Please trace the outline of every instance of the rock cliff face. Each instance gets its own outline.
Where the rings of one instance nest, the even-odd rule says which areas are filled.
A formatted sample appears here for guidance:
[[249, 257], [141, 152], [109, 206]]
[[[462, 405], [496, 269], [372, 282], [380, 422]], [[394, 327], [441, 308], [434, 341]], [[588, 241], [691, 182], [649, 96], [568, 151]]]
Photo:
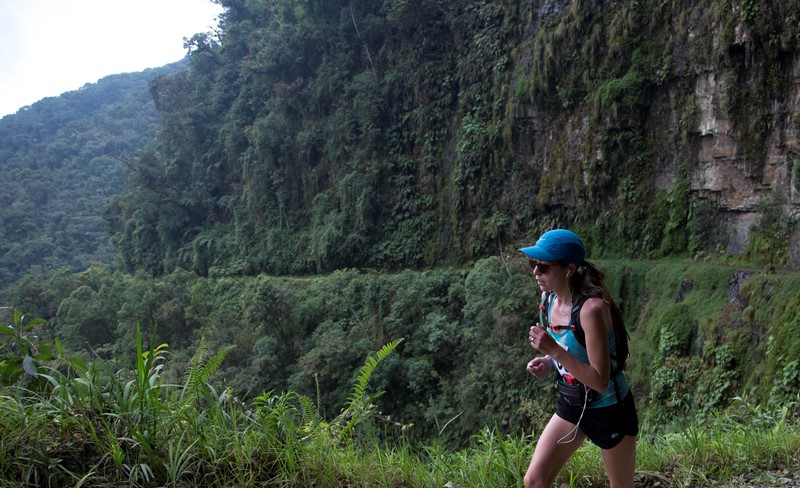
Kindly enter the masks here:
[[[653, 27], [652, 38], [667, 55], [654, 63], [662, 69], [661, 81], [648, 86], [646, 106], [636, 116], [621, 117], [607, 112], [591, 115], [592, 92], [565, 113], [547, 115], [534, 105], [517, 108], [516, 153], [542, 168], [543, 176], [553, 169], [551, 160], [558, 151], [560, 135], [567, 134], [566, 149], [562, 154], [570, 166], [580, 171], [584, 188], [548, 195], [549, 204], [570, 206], [570, 202], [583, 202], [592, 170], [609, 164], [603, 140], [613, 131], [632, 130], [646, 139], [649, 151], [639, 175], [654, 196], [673, 187], [680, 176], [688, 179], [692, 202], [710, 204], [714, 209], [713, 230], [725, 251], [737, 254], [745, 249], [752, 230], [760, 227], [765, 207], [777, 207], [790, 227], [800, 214], [800, 158], [800, 58], [795, 31], [769, 34], [766, 26], [782, 24], [786, 11], [763, 4], [757, 12], [745, 15], [737, 2], [712, 2], [709, 8], [685, 2], [664, 17], [664, 26]], [[531, 16], [531, 39], [543, 28], [557, 29], [571, 25], [563, 18], [585, 18], [573, 21], [582, 36], [596, 28], [589, 22], [612, 24], [626, 6], [621, 2], [603, 2], [603, 7], [588, 14], [577, 11], [577, 2], [545, 1]], [[794, 230], [787, 263], [792, 267], [800, 266], [800, 239]], [[557, 88], [565, 92], [565, 75]], [[535, 58], [531, 69], [538, 68]]]
[[735, 252], [743, 250], [750, 228], [758, 223], [760, 216], [759, 205], [767, 191], [774, 193], [783, 204], [784, 212], [795, 219], [800, 213], [800, 203], [793, 168], [800, 160], [800, 146], [795, 118], [800, 112], [800, 78], [794, 75], [790, 92], [784, 95], [786, 101], [775, 100], [770, 107], [763, 107], [769, 113], [770, 129], [766, 136], [764, 163], [761, 167], [755, 167], [747, 161], [741, 145], [741, 133], [726, 109], [726, 86], [734, 81], [728, 71], [702, 73], [697, 77], [694, 94], [697, 101], [695, 129], [693, 135], [697, 141], [697, 149], [691, 161], [689, 175], [692, 190], [699, 197], [712, 201], [720, 210], [729, 226], [728, 249]]

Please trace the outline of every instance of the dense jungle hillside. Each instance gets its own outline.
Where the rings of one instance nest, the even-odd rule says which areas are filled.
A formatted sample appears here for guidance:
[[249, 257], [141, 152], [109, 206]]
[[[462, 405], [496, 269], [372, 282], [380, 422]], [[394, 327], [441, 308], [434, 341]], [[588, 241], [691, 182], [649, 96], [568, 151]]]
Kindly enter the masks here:
[[160, 118], [148, 89], [149, 80], [186, 68], [186, 61], [135, 73], [109, 76], [57, 97], [46, 98], [0, 119], [0, 170], [3, 174], [3, 190], [0, 194], [0, 283], [9, 284], [28, 274], [43, 277], [61, 266], [80, 272], [94, 262], [113, 263], [115, 254], [102, 213], [111, 196], [121, 193], [125, 182], [124, 164], [154, 141]]
[[792, 226], [798, 211], [798, 69], [798, 6], [784, 2], [750, 1], [443, 1], [437, 0], [370, 2], [220, 0], [225, 9], [217, 36], [197, 35], [190, 42], [191, 70], [156, 81], [151, 91], [164, 120], [157, 149], [140, 157], [127, 191], [108, 210], [122, 269], [158, 275], [182, 268], [201, 274], [314, 274], [350, 266], [393, 269], [453, 264], [507, 251], [546, 228], [561, 225], [581, 230], [596, 255], [651, 257], [743, 252], [770, 266], [797, 265]]
[[[570, 226], [580, 231], [596, 255], [646, 257], [743, 254], [759, 265], [796, 268], [798, 193], [798, 8], [758, 1], [634, 2], [532, 1], [494, 2], [424, 0], [418, 2], [220, 1], [226, 10], [215, 34], [198, 34], [188, 41], [191, 69], [153, 80], [147, 95], [142, 84], [157, 71], [114, 77], [57, 98], [44, 100], [0, 121], [2, 163], [13, 191], [4, 192], [0, 270], [6, 284], [29, 272], [43, 276], [62, 264], [78, 271], [93, 261], [110, 262], [111, 254], [97, 210], [116, 194], [105, 212], [121, 269], [159, 275], [182, 267], [200, 274], [308, 274], [352, 266], [391, 269], [461, 263], [510, 250], [547, 227]], [[118, 92], [122, 80], [136, 80], [136, 94]], [[160, 122], [158, 144], [139, 154], [152, 139]]]
[[[243, 487], [286, 474], [285, 486], [310, 486], [318, 479], [305, 473], [343, 445], [368, 445], [353, 423], [369, 424], [381, 442], [397, 439], [418, 446], [447, 469], [446, 449], [479, 439], [493, 455], [519, 434], [518, 465], [501, 467], [505, 482], [463, 486], [512, 486], [555, 401], [548, 382], [533, 382], [523, 369], [532, 352], [522, 338], [534, 319], [536, 289], [518, 247], [557, 225], [575, 229], [586, 241], [589, 258], [602, 266], [630, 327], [632, 350], [628, 371], [643, 419], [643, 444], [711, 420], [728, 419], [745, 438], [729, 449], [750, 445], [747, 432], [793, 432], [800, 405], [800, 287], [797, 218], [800, 204], [800, 5], [762, 0], [673, 1], [487, 0], [215, 0], [225, 8], [217, 30], [188, 39], [188, 68], [148, 78], [149, 103], [140, 84], [121, 99], [111, 95], [92, 121], [76, 116], [64, 98], [40, 102], [0, 124], [3, 160], [13, 178], [2, 203], [0, 322], [0, 387], [29, 387], [35, 402], [21, 393], [0, 395], [0, 427], [18, 429], [1, 451], [0, 474], [98, 476], [108, 483], [178, 482], [185, 460], [204, 483], [216, 473], [244, 477]], [[714, 466], [720, 480], [732, 469], [772, 469], [797, 463], [796, 437], [760, 449], [770, 459], [750, 465], [729, 451], [717, 465], [694, 457], [686, 467]], [[318, 486], [336, 486], [349, 476], [324, 464]], [[367, 386], [365, 358], [390, 346]], [[48, 436], [33, 438], [28, 418], [39, 419]], [[114, 246], [114, 262], [100, 242], [107, 237]], [[259, 452], [255, 435], [266, 435], [269, 447]], [[38, 459], [68, 460], [55, 469]], [[299, 464], [303, 442], [315, 443]], [[403, 478], [388, 486], [417, 486]], [[27, 119], [40, 110], [51, 119]], [[154, 340], [148, 352], [141, 333]], [[110, 235], [100, 236], [101, 218]]]

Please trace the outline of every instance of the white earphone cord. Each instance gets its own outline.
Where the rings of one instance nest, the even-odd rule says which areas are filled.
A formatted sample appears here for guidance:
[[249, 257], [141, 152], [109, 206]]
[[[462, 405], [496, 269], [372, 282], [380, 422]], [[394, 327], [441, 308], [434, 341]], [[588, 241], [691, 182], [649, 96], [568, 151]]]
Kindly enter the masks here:
[[[583, 385], [585, 390], [584, 403], [582, 409], [581, 414], [575, 426], [572, 430], [562, 437], [556, 442], [559, 444], [567, 444], [575, 440], [580, 423], [587, 407], [588, 401], [588, 386]], [[571, 439], [565, 441], [566, 436], [567, 437], [569, 436], [572, 435]]]

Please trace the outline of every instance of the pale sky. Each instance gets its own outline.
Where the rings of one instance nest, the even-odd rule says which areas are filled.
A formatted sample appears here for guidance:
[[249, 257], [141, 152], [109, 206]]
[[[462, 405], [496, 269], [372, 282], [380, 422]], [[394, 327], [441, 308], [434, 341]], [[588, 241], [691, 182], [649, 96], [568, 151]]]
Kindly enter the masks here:
[[57, 96], [112, 74], [135, 72], [166, 65], [184, 58], [183, 39], [199, 32], [211, 31], [223, 9], [209, 0], [0, 0], [0, 118], [46, 97]]

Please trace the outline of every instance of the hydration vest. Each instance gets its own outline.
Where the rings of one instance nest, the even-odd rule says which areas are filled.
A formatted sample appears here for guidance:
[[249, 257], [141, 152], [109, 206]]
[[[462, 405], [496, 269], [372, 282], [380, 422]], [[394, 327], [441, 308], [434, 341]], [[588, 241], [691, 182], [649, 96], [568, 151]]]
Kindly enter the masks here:
[[[610, 306], [615, 345], [615, 351], [610, 351], [611, 365], [610, 377], [613, 381], [615, 393], [618, 403], [622, 399], [620, 393], [617, 377], [624, 368], [629, 355], [628, 334], [621, 311], [612, 299]], [[554, 332], [558, 330], [571, 330], [577, 343], [585, 350], [586, 346], [585, 333], [580, 322], [580, 311], [588, 296], [578, 296], [572, 308], [569, 325], [552, 325], [544, 322], [544, 317], [549, 315], [549, 305], [554, 294], [547, 291], [543, 296], [540, 306], [540, 323], [547, 328], [551, 328]]]

